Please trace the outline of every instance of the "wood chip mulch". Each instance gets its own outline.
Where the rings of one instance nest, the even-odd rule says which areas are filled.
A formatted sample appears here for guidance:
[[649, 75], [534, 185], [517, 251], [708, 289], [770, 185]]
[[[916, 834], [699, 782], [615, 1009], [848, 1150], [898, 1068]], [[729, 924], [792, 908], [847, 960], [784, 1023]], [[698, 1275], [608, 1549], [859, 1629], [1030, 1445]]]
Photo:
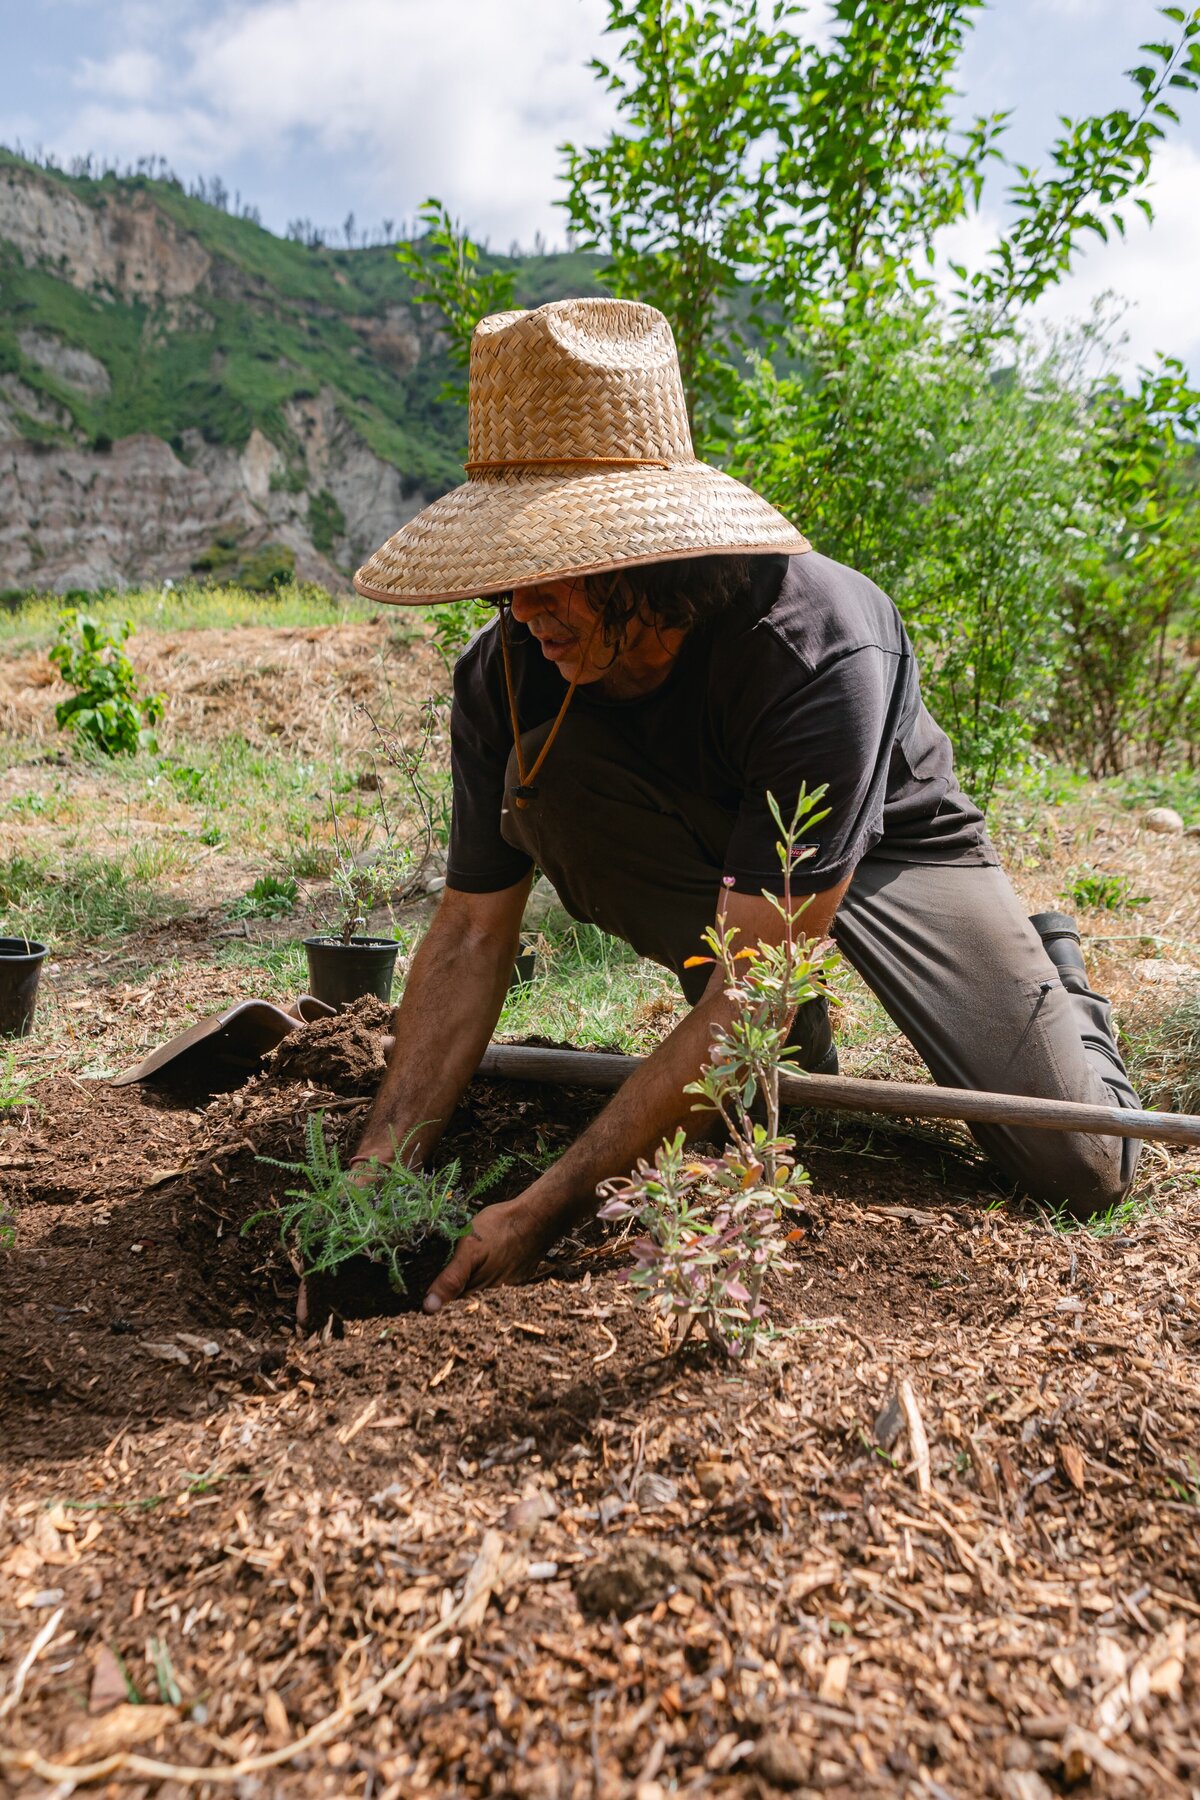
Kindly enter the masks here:
[[[1109, 1238], [1057, 1233], [1036, 1216], [997, 1207], [978, 1167], [876, 1132], [867, 1151], [844, 1132], [813, 1146], [813, 1228], [773, 1306], [788, 1334], [748, 1368], [691, 1352], [665, 1359], [651, 1319], [630, 1304], [611, 1237], [575, 1243], [535, 1287], [484, 1294], [440, 1315], [366, 1319], [306, 1341], [289, 1329], [295, 1282], [269, 1228], [238, 1232], [264, 1191], [255, 1153], [294, 1149], [313, 1091], [261, 1081], [246, 1094], [179, 1111], [87, 1083], [47, 1084], [43, 1110], [4, 1128], [0, 1148], [22, 1167], [17, 1247], [0, 1257], [0, 1769], [14, 1794], [333, 1796], [396, 1800], [415, 1794], [662, 1799], [671, 1794], [894, 1796], [1195, 1795], [1200, 1789], [1200, 1160], [1154, 1154], [1159, 1209]], [[576, 1130], [557, 1097], [479, 1086], [467, 1125], [489, 1151]]]

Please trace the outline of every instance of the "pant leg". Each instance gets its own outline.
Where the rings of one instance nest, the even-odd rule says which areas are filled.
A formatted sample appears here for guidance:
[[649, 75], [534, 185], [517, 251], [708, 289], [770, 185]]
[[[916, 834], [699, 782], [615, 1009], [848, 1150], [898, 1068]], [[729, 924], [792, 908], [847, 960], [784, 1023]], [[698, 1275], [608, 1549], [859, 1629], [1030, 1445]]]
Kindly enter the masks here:
[[[1115, 1042], [1109, 1002], [1090, 990], [1068, 993], [1003, 871], [994, 867], [900, 865], [868, 857], [860, 866], [835, 920], [835, 942], [920, 1053], [938, 1084], [1120, 1107], [1139, 1105]], [[1123, 1197], [1132, 1182], [1140, 1147], [1134, 1139], [982, 1125], [971, 1129], [983, 1149], [1030, 1195], [1088, 1217]]]
[[[675, 973], [690, 1004], [695, 1004], [708, 986], [710, 967], [685, 968], [687, 958], [705, 953], [703, 934], [716, 918], [726, 851], [737, 810], [665, 782], [658, 770], [648, 769], [614, 723], [583, 709], [568, 714], [536, 782], [537, 796], [520, 810], [509, 799], [501, 828], [506, 841], [529, 854], [551, 881], [570, 916], [596, 925]], [[799, 1009], [792, 1034], [799, 1068], [835, 1072], [836, 1063], [826, 1001], [822, 997]], [[530, 768], [549, 728], [544, 725], [522, 735], [522, 757]], [[514, 752], [505, 775], [509, 795], [519, 780]]]

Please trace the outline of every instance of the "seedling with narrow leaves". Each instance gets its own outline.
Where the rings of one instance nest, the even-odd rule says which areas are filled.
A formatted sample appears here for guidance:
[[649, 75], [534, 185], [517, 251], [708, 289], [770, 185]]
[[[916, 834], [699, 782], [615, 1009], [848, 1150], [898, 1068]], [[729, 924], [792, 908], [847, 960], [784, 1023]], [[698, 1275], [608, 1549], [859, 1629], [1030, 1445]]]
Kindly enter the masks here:
[[836, 956], [822, 951], [798, 929], [806, 901], [794, 900], [794, 869], [807, 853], [797, 839], [828, 814], [816, 810], [827, 789], [801, 787], [792, 817], [785, 823], [774, 796], [767, 800], [778, 829], [783, 896], [765, 895], [781, 919], [780, 941], [738, 947], [738, 929], [726, 923], [724, 910], [704, 935], [709, 954], [692, 960], [719, 966], [733, 1013], [728, 1026], [718, 1026], [702, 1076], [685, 1090], [698, 1097], [696, 1111], [717, 1113], [729, 1140], [721, 1156], [704, 1156], [690, 1148], [683, 1127], [658, 1149], [653, 1165], [641, 1161], [633, 1175], [602, 1183], [601, 1219], [638, 1222], [642, 1233], [633, 1244], [634, 1263], [626, 1278], [638, 1296], [672, 1323], [673, 1349], [680, 1349], [698, 1327], [714, 1348], [745, 1358], [774, 1333], [762, 1291], [769, 1273], [788, 1270], [788, 1244], [804, 1234], [796, 1219], [797, 1198], [809, 1179], [795, 1159], [795, 1140], [781, 1130], [779, 1081], [795, 1051], [786, 1042], [797, 1007], [825, 993]]
[[437, 702], [431, 698], [422, 704], [416, 742], [405, 742], [395, 731], [384, 728], [365, 705], [362, 709], [372, 728], [378, 750], [385, 762], [400, 773], [409, 791], [416, 827], [407, 838], [401, 838], [389, 814], [377, 765], [374, 771], [382, 836], [376, 849], [369, 849], [375, 833], [372, 825], [355, 849], [348, 837], [330, 792], [330, 805], [336, 852], [329, 878], [337, 908], [333, 934], [346, 946], [364, 926], [374, 906], [403, 904], [422, 889], [438, 834], [439, 817], [437, 801], [428, 779], [428, 763], [432, 742], [439, 728]]
[[[513, 1159], [500, 1156], [470, 1187], [465, 1187], [457, 1158], [435, 1171], [409, 1165], [406, 1155], [414, 1133], [409, 1133], [394, 1150], [394, 1160], [388, 1165], [373, 1159], [356, 1170], [343, 1168], [337, 1146], [326, 1141], [322, 1110], [309, 1117], [306, 1132], [306, 1158], [297, 1162], [262, 1156], [259, 1161], [302, 1177], [304, 1185], [286, 1189], [286, 1201], [278, 1213], [283, 1242], [293, 1244], [305, 1275], [332, 1272], [354, 1257], [364, 1257], [383, 1266], [394, 1292], [406, 1293], [405, 1268], [422, 1250], [441, 1241], [448, 1250], [470, 1229], [474, 1201], [504, 1176]], [[262, 1211], [247, 1221], [243, 1232], [269, 1213]]]

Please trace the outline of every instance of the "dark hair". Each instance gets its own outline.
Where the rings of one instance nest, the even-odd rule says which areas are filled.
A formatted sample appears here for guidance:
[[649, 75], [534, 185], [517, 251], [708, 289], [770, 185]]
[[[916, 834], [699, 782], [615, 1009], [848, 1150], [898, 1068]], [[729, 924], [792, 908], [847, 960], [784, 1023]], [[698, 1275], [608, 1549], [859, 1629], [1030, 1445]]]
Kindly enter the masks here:
[[638, 617], [661, 629], [692, 630], [725, 609], [747, 588], [750, 575], [750, 558], [728, 554], [711, 554], [649, 564], [641, 564], [581, 577], [587, 599], [600, 613], [600, 631], [606, 645], [619, 655], [629, 624]]

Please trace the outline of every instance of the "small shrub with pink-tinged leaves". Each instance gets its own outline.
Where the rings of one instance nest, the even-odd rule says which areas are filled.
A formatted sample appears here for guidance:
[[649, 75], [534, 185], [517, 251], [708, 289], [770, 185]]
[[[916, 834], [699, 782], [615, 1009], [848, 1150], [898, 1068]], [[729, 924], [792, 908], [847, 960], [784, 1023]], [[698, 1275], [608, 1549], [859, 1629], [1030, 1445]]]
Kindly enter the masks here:
[[633, 1174], [602, 1183], [602, 1220], [636, 1221], [642, 1230], [633, 1245], [634, 1262], [625, 1277], [635, 1294], [672, 1321], [673, 1350], [682, 1347], [698, 1327], [713, 1347], [743, 1358], [774, 1333], [762, 1292], [768, 1274], [789, 1269], [788, 1244], [800, 1235], [791, 1216], [809, 1176], [796, 1162], [794, 1139], [781, 1131], [779, 1080], [794, 1052], [786, 1044], [796, 1007], [825, 993], [836, 954], [822, 951], [799, 930], [804, 904], [793, 900], [793, 871], [807, 853], [797, 839], [827, 814], [816, 810], [826, 790], [801, 790], [791, 819], [785, 823], [773, 795], [767, 798], [778, 829], [784, 896], [766, 895], [781, 917], [781, 941], [738, 948], [736, 928], [725, 925], [723, 916], [704, 934], [709, 956], [694, 960], [719, 965], [733, 1009], [730, 1025], [718, 1028], [702, 1076], [685, 1091], [698, 1096], [697, 1111], [716, 1111], [725, 1127], [729, 1143], [720, 1157], [700, 1155], [690, 1148], [683, 1128], [660, 1146], [652, 1165], [642, 1160]]

